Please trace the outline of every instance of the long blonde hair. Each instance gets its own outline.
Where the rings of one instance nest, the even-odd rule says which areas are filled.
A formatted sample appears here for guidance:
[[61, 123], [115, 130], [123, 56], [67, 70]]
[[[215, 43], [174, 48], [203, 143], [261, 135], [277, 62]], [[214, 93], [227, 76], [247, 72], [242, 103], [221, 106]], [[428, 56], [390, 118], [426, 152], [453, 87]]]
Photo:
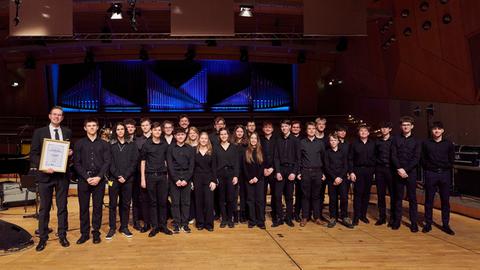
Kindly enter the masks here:
[[207, 137], [207, 150], [206, 154], [208, 155], [212, 155], [213, 151], [213, 148], [211, 143], [207, 132], [201, 132], [199, 136], [199, 138], [198, 143], [196, 147], [196, 151], [198, 154], [201, 146], [199, 141], [201, 136], [204, 135]]
[[[194, 146], [197, 146], [198, 145], [199, 137], [200, 137], [200, 133], [198, 129], [196, 127], [192, 126], [193, 127], [189, 127], [187, 134], [187, 138], [185, 142], [187, 144], [193, 146], [193, 145], [191, 144], [196, 143], [198, 144]], [[191, 131], [195, 132], [198, 136], [197, 135], [197, 139], [196, 141], [192, 141], [190, 138], [189, 134]]]
[[[246, 162], [250, 164], [255, 162], [254, 161], [253, 154], [254, 149], [256, 149], [256, 161], [259, 165], [263, 163], [263, 155], [262, 148], [260, 143], [260, 139], [257, 133], [255, 132], [248, 137], [248, 145], [246, 150], [245, 155]], [[251, 140], [252, 136], [256, 136], [257, 140], [257, 142], [256, 146], [251, 145]]]

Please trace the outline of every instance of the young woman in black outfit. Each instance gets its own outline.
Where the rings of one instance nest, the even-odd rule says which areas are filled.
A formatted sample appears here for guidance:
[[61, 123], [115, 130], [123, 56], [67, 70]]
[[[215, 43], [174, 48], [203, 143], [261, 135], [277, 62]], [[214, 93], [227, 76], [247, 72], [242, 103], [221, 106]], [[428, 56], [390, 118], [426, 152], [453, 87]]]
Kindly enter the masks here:
[[236, 190], [237, 193], [236, 198], [240, 197], [240, 213], [235, 206], [235, 214], [234, 218], [236, 223], [240, 222], [241, 223], [245, 223], [247, 218], [246, 211], [247, 213], [246, 198], [246, 179], [243, 170], [243, 163], [245, 151], [247, 147], [248, 143], [247, 133], [245, 127], [242, 125], [235, 126], [232, 143], [237, 146], [239, 161], [239, 184]]
[[228, 129], [224, 128], [219, 130], [219, 144], [214, 146], [214, 152], [216, 159], [217, 176], [219, 181], [219, 200], [222, 219], [220, 227], [223, 228], [228, 225], [230, 229], [234, 227], [233, 216], [236, 204], [236, 195], [235, 188], [238, 182], [239, 168], [239, 160], [237, 147], [229, 142], [229, 137], [230, 135]]
[[249, 217], [248, 226], [250, 228], [257, 226], [262, 229], [265, 229], [265, 211], [264, 188], [265, 188], [264, 181], [264, 161], [262, 149], [259, 139], [258, 134], [254, 132], [249, 136], [248, 145], [243, 160], [243, 168], [246, 179], [245, 184], [247, 195], [247, 203]]
[[[114, 133], [110, 142], [111, 146], [111, 151], [110, 180], [108, 181], [109, 195], [109, 223], [110, 229], [105, 239], [110, 239], [114, 236], [116, 227], [116, 210], [118, 205], [120, 218], [120, 232], [127, 237], [132, 237], [132, 233], [128, 229], [128, 224], [131, 200], [132, 198], [132, 186], [134, 174], [138, 160], [138, 151], [136, 146], [131, 138], [126, 138], [126, 127], [122, 122], [115, 124]], [[118, 204], [117, 200], [120, 200], [120, 206]]]
[[196, 148], [195, 161], [195, 166], [193, 179], [196, 208], [196, 226], [198, 230], [203, 230], [204, 228], [210, 231], [214, 231], [214, 209], [213, 205], [214, 197], [214, 191], [216, 188], [218, 183], [216, 175], [216, 166], [215, 155], [213, 151], [212, 145], [206, 132], [202, 132], [199, 138], [198, 144]]

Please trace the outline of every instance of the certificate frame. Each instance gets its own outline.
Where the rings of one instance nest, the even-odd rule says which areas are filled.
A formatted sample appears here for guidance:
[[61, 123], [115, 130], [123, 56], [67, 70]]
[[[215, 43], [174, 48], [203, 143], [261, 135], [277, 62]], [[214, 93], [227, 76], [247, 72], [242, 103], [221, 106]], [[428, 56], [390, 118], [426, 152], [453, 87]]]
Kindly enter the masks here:
[[44, 172], [51, 168], [56, 172], [65, 173], [67, 166], [70, 143], [69, 141], [65, 141], [49, 139], [45, 138], [43, 141], [40, 162], [39, 166], [39, 170]]

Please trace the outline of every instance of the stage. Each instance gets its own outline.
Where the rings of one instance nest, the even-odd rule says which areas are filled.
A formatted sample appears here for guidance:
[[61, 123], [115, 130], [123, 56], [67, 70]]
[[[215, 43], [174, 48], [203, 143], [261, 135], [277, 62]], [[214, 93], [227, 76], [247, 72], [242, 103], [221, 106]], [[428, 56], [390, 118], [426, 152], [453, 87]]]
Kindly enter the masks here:
[[[296, 222], [294, 228], [283, 226], [276, 228], [270, 228], [271, 221], [267, 220], [267, 230], [249, 229], [246, 224], [241, 224], [232, 229], [220, 229], [217, 222], [214, 232], [192, 230], [191, 234], [182, 233], [178, 235], [168, 236], [160, 234], [153, 238], [133, 230], [134, 236], [130, 240], [117, 233], [111, 241], [104, 240], [108, 227], [108, 208], [103, 210], [102, 242], [95, 246], [91, 240], [80, 246], [75, 243], [79, 236], [78, 197], [70, 196], [69, 201], [69, 227], [68, 238], [71, 243], [69, 248], [61, 248], [55, 233], [51, 234], [46, 249], [39, 253], [32, 248], [19, 252], [0, 256], [0, 265], [6, 269], [98, 269], [194, 269], [343, 269], [347, 268], [364, 269], [477, 269], [480, 258], [480, 221], [455, 214], [451, 215], [451, 225], [456, 232], [456, 236], [449, 236], [436, 227], [428, 234], [410, 232], [408, 226], [403, 226], [397, 231], [393, 231], [385, 226], [378, 227], [373, 225], [376, 215], [376, 205], [371, 204], [369, 214], [370, 224], [361, 224], [352, 230], [339, 225], [332, 229], [310, 223], [302, 229]], [[24, 212], [23, 207], [16, 207], [0, 213], [0, 219], [19, 225], [34, 235], [37, 224], [36, 220], [23, 218]], [[51, 226], [56, 232], [56, 214], [54, 209], [51, 214]], [[440, 221], [440, 212], [434, 209], [434, 221]], [[27, 213], [34, 213], [34, 206], [29, 206]], [[419, 206], [419, 211], [423, 216], [423, 206]], [[405, 215], [408, 210], [404, 204]]]

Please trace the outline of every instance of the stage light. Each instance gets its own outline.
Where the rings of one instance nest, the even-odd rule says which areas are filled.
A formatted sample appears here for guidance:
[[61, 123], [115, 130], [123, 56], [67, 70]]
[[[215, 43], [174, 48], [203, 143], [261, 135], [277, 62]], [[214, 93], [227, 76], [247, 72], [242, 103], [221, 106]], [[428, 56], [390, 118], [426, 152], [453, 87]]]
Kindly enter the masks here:
[[404, 36], [409, 37], [412, 35], [412, 28], [408, 27], [406, 27], [403, 32]]
[[145, 48], [141, 48], [139, 52], [139, 59], [143, 61], [147, 61], [149, 60], [149, 56], [148, 52]]
[[422, 28], [426, 31], [430, 30], [432, 26], [432, 25], [431, 21], [428, 21], [428, 20], [424, 22], [422, 26]]
[[13, 81], [11, 85], [11, 86], [15, 88], [19, 86], [19, 83], [17, 81]]
[[306, 55], [305, 51], [299, 51], [297, 57], [297, 62], [298, 64], [302, 64], [306, 62]]
[[120, 3], [112, 3], [110, 7], [107, 11], [107, 12], [111, 13], [111, 19], [123, 19], [122, 12], [121, 7], [122, 9], [122, 4]]
[[395, 36], [391, 36], [389, 39], [390, 42], [392, 43], [396, 41], [396, 37]]
[[239, 16], [242, 17], [253, 17], [253, 6], [249, 5], [241, 5], [240, 8]]
[[422, 1], [424, 2], [421, 2], [420, 6], [420, 10], [424, 12], [426, 12], [429, 8], [429, 3], [426, 1]]
[[402, 18], [406, 18], [410, 15], [410, 11], [407, 9], [405, 9], [401, 11], [401, 16]]
[[188, 49], [184, 56], [185, 56], [185, 60], [188, 61], [192, 61], [194, 60], [196, 56], [196, 52], [194, 48], [188, 48]]
[[246, 48], [241, 48], [240, 51], [240, 61], [243, 62], [248, 62], [249, 60], [249, 56], [248, 49]]
[[343, 80], [338, 80], [338, 82], [337, 82], [339, 85], [343, 84]]
[[450, 14], [445, 14], [442, 18], [443, 23], [445, 24], [449, 24], [452, 20], [452, 18]]

